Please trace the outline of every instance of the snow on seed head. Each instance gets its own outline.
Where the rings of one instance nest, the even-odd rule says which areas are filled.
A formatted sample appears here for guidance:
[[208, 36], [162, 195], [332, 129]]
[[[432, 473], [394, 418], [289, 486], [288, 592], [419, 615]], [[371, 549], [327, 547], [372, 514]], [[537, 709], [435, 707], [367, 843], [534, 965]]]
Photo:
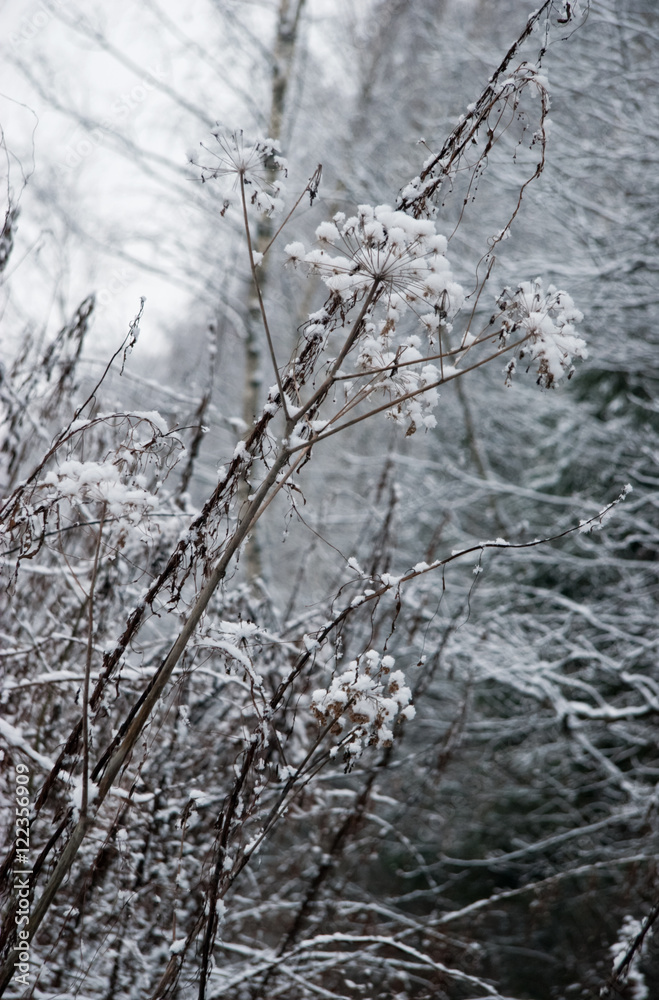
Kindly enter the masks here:
[[219, 148], [206, 149], [216, 161], [213, 165], [202, 166], [202, 181], [221, 179], [232, 177], [234, 190], [242, 183], [247, 188], [249, 200], [261, 212], [270, 215], [282, 209], [284, 204], [281, 198], [282, 184], [276, 177], [277, 172], [287, 176], [287, 161], [277, 154], [278, 145], [274, 140], [267, 138], [259, 138], [251, 142], [246, 141], [243, 131], [218, 128], [213, 134]]
[[337, 735], [343, 733], [342, 745], [348, 761], [353, 762], [367, 745], [390, 746], [393, 739], [392, 726], [398, 717], [413, 719], [414, 711], [411, 702], [412, 695], [401, 670], [391, 671], [396, 661], [388, 654], [383, 657], [371, 648], [349, 664], [347, 670], [333, 678], [327, 689], [316, 689], [312, 695], [311, 711], [321, 725], [329, 726], [331, 732]]

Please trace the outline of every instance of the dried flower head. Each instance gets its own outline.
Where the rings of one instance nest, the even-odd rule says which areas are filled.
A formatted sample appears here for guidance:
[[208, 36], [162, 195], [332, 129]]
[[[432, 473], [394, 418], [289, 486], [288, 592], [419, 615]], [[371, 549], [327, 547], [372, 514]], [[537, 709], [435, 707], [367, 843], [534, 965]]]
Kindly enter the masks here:
[[[437, 369], [425, 361], [419, 336], [398, 337], [397, 332], [404, 314], [410, 309], [419, 321], [428, 347], [435, 348], [443, 334], [451, 331], [450, 319], [460, 308], [464, 299], [463, 289], [454, 280], [446, 255], [447, 239], [436, 231], [433, 220], [419, 219], [385, 205], [375, 206], [359, 205], [356, 215], [346, 218], [341, 212], [316, 228], [318, 246], [308, 252], [300, 241], [286, 246], [289, 263], [306, 265], [311, 273], [319, 274], [333, 296], [340, 301], [342, 314], [370, 293], [377, 292], [357, 344], [356, 373], [365, 380], [355, 380], [347, 389], [346, 398], [356, 402], [375, 392], [382, 393], [392, 404], [387, 414], [394, 420], [405, 423], [409, 435], [421, 427], [428, 429], [435, 426], [435, 419], [430, 412], [439, 399], [436, 388], [441, 379]], [[317, 314], [311, 317], [307, 333], [322, 331]]]
[[[324, 221], [315, 231], [320, 246], [306, 253], [301, 243], [289, 244], [286, 249], [290, 260], [296, 263], [306, 262], [311, 273], [318, 273], [331, 292], [346, 301], [369, 290], [375, 282], [385, 287], [389, 313], [395, 313], [401, 305], [426, 306], [439, 310], [445, 316], [455, 313], [462, 305], [463, 290], [455, 283], [446, 257], [447, 241], [443, 235], [437, 234], [432, 220], [414, 218], [387, 205], [376, 206], [360, 205], [356, 215], [346, 219], [342, 212], [335, 215], [333, 221]], [[391, 328], [396, 318], [390, 314], [384, 324]]]
[[217, 166], [202, 166], [202, 182], [229, 177], [234, 177], [232, 188], [234, 191], [240, 182], [251, 189], [250, 201], [261, 212], [270, 215], [283, 209], [283, 202], [280, 196], [283, 186], [276, 174], [287, 175], [287, 161], [278, 154], [279, 146], [276, 141], [268, 138], [258, 139], [251, 143], [245, 141], [243, 130], [228, 131], [223, 129], [217, 129], [213, 134], [221, 151], [208, 150], [218, 161]]
[[411, 691], [406, 685], [403, 672], [399, 670], [391, 671], [396, 661], [389, 654], [382, 657], [372, 648], [349, 664], [347, 670], [332, 680], [328, 688], [314, 690], [311, 706], [312, 712], [321, 724], [328, 725], [333, 722], [331, 731], [337, 734], [342, 732], [347, 725], [351, 727], [343, 746], [349, 759], [356, 759], [367, 745], [390, 746], [393, 740], [392, 726], [397, 716], [409, 719], [414, 718], [415, 710], [411, 703]]
[[[522, 282], [514, 292], [506, 288], [496, 301], [502, 313], [500, 341], [502, 347], [506, 347], [512, 338], [527, 337], [515, 353], [520, 360], [528, 360], [530, 364], [537, 363], [537, 382], [544, 388], [553, 388], [565, 374], [569, 380], [575, 370], [572, 364], [573, 357], [585, 359], [588, 354], [585, 341], [576, 334], [574, 324], [582, 320], [583, 316], [575, 307], [571, 298], [566, 292], [557, 290], [552, 284], [544, 293], [541, 279], [537, 278], [532, 282]], [[510, 362], [505, 369], [508, 383], [516, 367]]]

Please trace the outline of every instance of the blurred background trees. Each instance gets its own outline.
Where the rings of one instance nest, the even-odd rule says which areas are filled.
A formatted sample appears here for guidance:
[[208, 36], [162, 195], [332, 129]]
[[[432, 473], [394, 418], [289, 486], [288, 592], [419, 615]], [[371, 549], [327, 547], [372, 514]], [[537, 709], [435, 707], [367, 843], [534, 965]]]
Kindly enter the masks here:
[[[552, 104], [546, 166], [525, 194], [508, 239], [492, 245], [518, 203], [519, 189], [537, 161], [526, 117], [514, 121], [479, 169], [460, 172], [441, 198], [436, 226], [448, 236], [451, 265], [469, 293], [496, 257], [485, 291], [471, 300], [477, 322], [486, 325], [502, 288], [538, 276], [568, 290], [581, 310], [591, 356], [559, 391], [540, 393], [520, 365], [509, 389], [497, 363], [442, 387], [435, 430], [405, 438], [391, 421], [360, 425], [320, 446], [288, 497], [276, 499], [183, 661], [126, 774], [37, 939], [34, 996], [197, 996], [195, 942], [179, 977], [162, 979], [207, 905], [217, 818], [226, 813], [247, 741], [291, 671], [300, 671], [278, 705], [269, 742], [243, 784], [231, 858], [236, 877], [221, 907], [209, 997], [468, 997], [489, 995], [542, 998], [595, 996], [657, 902], [657, 455], [657, 101], [657, 12], [649, 2], [600, 0], [580, 25], [556, 23], [570, 5], [558, 4], [541, 71], [548, 76]], [[20, 536], [26, 558], [16, 578], [13, 548], [3, 557], [9, 586], [2, 613], [3, 781], [18, 758], [31, 764], [34, 798], [79, 716], [86, 675], [97, 681], [100, 661], [212, 489], [274, 381], [262, 343], [236, 193], [200, 180], [200, 164], [213, 166], [211, 129], [219, 122], [278, 139], [289, 162], [286, 205], [292, 204], [322, 162], [323, 180], [313, 207], [305, 198], [286, 238], [311, 242], [317, 222], [361, 203], [391, 203], [465, 112], [525, 24], [528, 10], [513, 0], [375, 0], [364, 4], [207, 2], [187, 11], [151, 1], [112, 7], [58, 3], [10, 10], [2, 104], [8, 203], [3, 240], [2, 491], [5, 496], [27, 478], [99, 378], [145, 294], [140, 338], [121, 378], [113, 368], [98, 391], [94, 414], [117, 413], [86, 428], [85, 460], [106, 461], [131, 481], [133, 507], [115, 522], [101, 508], [66, 512], [47, 538]], [[308, 705], [314, 690], [368, 649], [390, 652], [408, 679], [417, 715], [400, 727], [392, 748], [370, 748], [350, 770], [318, 756], [288, 802], [286, 786], [317, 737]], [[315, 636], [363, 589], [349, 557], [373, 580], [494, 537], [514, 543], [560, 534], [613, 501], [627, 482], [634, 489], [605, 526], [530, 549], [485, 552], [418, 579], [339, 622], [312, 668]], [[91, 741], [107, 739], [172, 641], [167, 601], [161, 596], [141, 636], [124, 651], [110, 718], [96, 706]], [[262, 281], [278, 353], [294, 350], [298, 328], [324, 300], [321, 284], [284, 267], [274, 250]], [[659, 962], [650, 930], [613, 996], [659, 996]], [[33, 830], [39, 849], [65, 820], [76, 787], [58, 783]], [[546, 44], [541, 27], [528, 43], [531, 62]], [[79, 748], [62, 765], [80, 780]], [[273, 218], [257, 234], [265, 246], [280, 223]], [[159, 497], [159, 509], [145, 511], [141, 489]], [[259, 841], [259, 855], [242, 868], [246, 846]], [[286, 821], [267, 826], [284, 801]]]

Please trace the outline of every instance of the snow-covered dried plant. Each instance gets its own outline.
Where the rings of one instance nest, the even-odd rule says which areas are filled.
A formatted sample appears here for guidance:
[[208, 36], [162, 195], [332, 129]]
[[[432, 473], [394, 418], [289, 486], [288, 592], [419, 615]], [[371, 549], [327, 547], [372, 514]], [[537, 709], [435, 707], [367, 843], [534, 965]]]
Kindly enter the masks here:
[[[99, 516], [109, 524], [114, 522], [115, 544], [123, 544], [128, 528], [140, 525], [145, 529], [158, 504], [156, 494], [176, 462], [183, 444], [176, 435], [171, 435], [159, 413], [107, 413], [88, 420], [81, 419], [69, 425], [65, 437], [49, 459], [50, 469], [17, 488], [0, 506], [0, 540], [7, 555], [16, 554], [17, 559], [34, 556], [47, 537], [61, 529], [77, 524], [94, 523]], [[78, 458], [91, 452], [98, 452], [95, 460]], [[117, 442], [115, 446], [107, 446], [107, 435]]]
[[387, 654], [381, 657], [375, 650], [370, 649], [349, 664], [341, 674], [332, 678], [328, 688], [314, 690], [310, 710], [322, 725], [329, 726], [332, 734], [340, 734], [348, 727], [348, 732], [332, 750], [333, 757], [340, 747], [349, 766], [359, 757], [367, 746], [390, 747], [394, 738], [393, 726], [398, 719], [413, 719], [416, 711], [411, 703], [412, 695], [401, 670], [393, 670], [395, 659]]
[[[454, 280], [446, 257], [447, 238], [436, 233], [434, 221], [427, 219], [416, 219], [404, 212], [394, 210], [388, 205], [377, 206], [359, 205], [357, 214], [346, 219], [343, 213], [336, 214], [332, 222], [323, 222], [316, 228], [316, 236], [321, 246], [306, 252], [301, 243], [288, 244], [285, 251], [292, 261], [304, 261], [311, 273], [318, 273], [331, 293], [348, 302], [367, 293], [375, 282], [383, 287], [388, 312], [376, 325], [377, 334], [384, 336], [395, 330], [400, 307], [407, 304], [418, 309], [429, 308], [433, 319], [438, 312], [445, 317], [459, 310], [464, 297], [462, 289]], [[334, 257], [323, 245], [332, 249]]]
[[[219, 152], [214, 149], [207, 149], [217, 162], [214, 166], [202, 166], [202, 181], [232, 178], [232, 190], [244, 185], [248, 190], [247, 200], [264, 214], [271, 215], [283, 209], [282, 193], [283, 189], [282, 179], [277, 176], [285, 177], [287, 173], [287, 162], [279, 153], [279, 142], [269, 138], [258, 138], [251, 142], [246, 141], [243, 130], [228, 130], [219, 127], [213, 134], [219, 147]], [[230, 204], [230, 199], [224, 201], [223, 215]]]
[[[566, 294], [525, 281], [499, 300], [499, 322], [472, 333], [473, 313], [448, 261], [449, 240], [437, 230], [438, 203], [461, 172], [482, 173], [494, 144], [520, 113], [524, 93], [539, 95], [539, 121], [529, 145], [541, 153], [512, 208], [514, 219], [526, 184], [543, 169], [547, 83], [535, 64], [510, 64], [550, 3], [533, 16], [479, 99], [393, 206], [364, 204], [317, 225], [313, 249], [296, 239], [286, 246], [287, 259], [320, 278], [329, 295], [298, 330], [273, 333], [257, 270], [279, 230], [261, 254], [251, 243], [251, 207], [268, 216], [284, 207], [276, 174], [287, 171], [273, 140], [246, 141], [242, 132], [216, 131], [215, 163], [202, 168], [202, 180], [228, 181], [239, 194], [250, 266], [275, 386], [241, 441], [232, 441], [212, 492], [180, 531], [184, 509], [160, 489], [181, 444], [156, 415], [137, 411], [83, 418], [81, 409], [5, 503], [7, 548], [23, 557], [43, 557], [48, 583], [29, 642], [19, 619], [11, 652], [20, 666], [2, 694], [15, 722], [3, 726], [14, 754], [25, 754], [44, 773], [31, 818], [40, 850], [33, 875], [40, 891], [31, 921], [53, 947], [91, 927], [74, 974], [93, 966], [99, 983], [89, 995], [174, 997], [185, 969], [199, 979], [198, 996], [283, 996], [346, 996], [376, 987], [345, 980], [344, 960], [352, 962], [355, 925], [363, 929], [357, 967], [392, 968], [405, 985], [424, 974], [420, 989], [433, 996], [455, 979], [480, 995], [498, 995], [490, 983], [436, 959], [448, 946], [445, 937], [409, 918], [384, 935], [367, 933], [374, 920], [385, 926], [392, 915], [360, 903], [353, 915], [335, 900], [333, 912], [351, 934], [316, 935], [310, 914], [333, 862], [368, 815], [379, 766], [384, 767], [403, 720], [417, 720], [411, 683], [395, 665], [396, 624], [406, 584], [466, 554], [507, 543], [481, 543], [442, 559], [409, 560], [415, 569], [402, 578], [388, 573], [389, 557], [369, 552], [369, 588], [341, 608], [342, 592], [284, 621], [257, 581], [229, 586], [250, 537], [283, 490], [297, 491], [297, 475], [326, 438], [384, 412], [411, 432], [435, 427], [439, 386], [509, 351], [537, 366], [538, 381], [547, 388], [570, 374], [572, 357], [585, 357], [585, 346], [573, 329], [580, 317]], [[220, 920], [232, 921], [223, 901], [259, 849], [269, 878], [260, 903], [234, 926], [263, 920], [263, 937], [235, 948], [248, 967], [233, 978], [214, 968]], [[299, 822], [318, 843], [320, 861], [302, 891], [277, 888], [282, 858], [267, 858], [268, 844]], [[337, 789], [348, 801], [326, 855], [320, 848], [319, 824], [335, 822], [336, 803], [315, 776], [342, 753], [348, 769], [364, 767], [362, 786]], [[117, 945], [108, 949], [85, 911], [92, 881], [115, 878], [112, 914], [104, 913]], [[32, 683], [40, 689], [61, 683], [63, 710], [51, 713], [17, 698]], [[141, 980], [124, 954], [139, 923], [140, 943], [153, 961]], [[0, 992], [10, 979], [14, 928], [10, 920], [4, 933]], [[173, 522], [168, 549], [139, 532], [148, 523], [165, 539], [161, 503]], [[415, 640], [434, 618], [429, 601], [409, 615]], [[30, 677], [31, 659], [46, 650], [59, 669]], [[44, 920], [52, 902], [62, 900], [63, 927]], [[294, 351], [283, 364], [275, 347], [298, 336]], [[28, 590], [26, 559], [18, 559], [16, 586]], [[49, 988], [61, 992], [71, 985], [44, 968]], [[385, 593], [394, 597], [396, 612], [385, 614], [377, 602]], [[319, 171], [304, 189], [314, 201]], [[137, 861], [133, 869], [125, 862], [130, 845]], [[330, 646], [335, 672], [326, 680]], [[67, 624], [53, 633], [53, 619]]]
[[[338, 214], [316, 227], [317, 246], [308, 249], [299, 239], [285, 246], [288, 261], [320, 276], [331, 295], [324, 308], [310, 315], [303, 335], [327, 344], [329, 335], [348, 331], [348, 339], [337, 349], [340, 366], [331, 370], [334, 380], [344, 382], [345, 405], [323, 422], [318, 420], [318, 406], [327, 393], [319, 390], [308, 404], [300, 407], [307, 424], [306, 436], [324, 437], [344, 426], [347, 413], [377, 393], [386, 398], [376, 409], [401, 423], [409, 435], [420, 427], [434, 428], [439, 385], [493, 359], [498, 350], [513, 351], [536, 362], [540, 386], [555, 385], [563, 374], [570, 375], [572, 357], [586, 358], [585, 344], [573, 327], [582, 318], [566, 292], [551, 288], [545, 295], [539, 282], [522, 282], [516, 293], [505, 292], [498, 300], [506, 306], [501, 328], [495, 335], [490, 326], [474, 333], [475, 306], [490, 275], [497, 245], [509, 236], [526, 188], [544, 169], [546, 134], [545, 121], [549, 106], [548, 83], [539, 66], [525, 60], [512, 64], [520, 43], [513, 46], [477, 102], [471, 105], [438, 154], [430, 155], [421, 174], [402, 189], [395, 207], [359, 205], [354, 215]], [[447, 255], [450, 239], [435, 230], [440, 205], [463, 174], [470, 179], [463, 205], [474, 199], [472, 185], [486, 168], [493, 149], [514, 121], [528, 141], [531, 163], [505, 227], [490, 240], [476, 289], [468, 298], [454, 277]], [[413, 314], [422, 328], [421, 339], [409, 329], [408, 317]], [[526, 97], [540, 98], [534, 127], [533, 99], [527, 108]], [[538, 22], [534, 14], [521, 38], [531, 33]], [[516, 364], [512, 360], [505, 371], [509, 381]], [[575, 6], [565, 13], [568, 22], [577, 15]], [[361, 407], [359, 420], [373, 413]], [[299, 414], [300, 397], [292, 399]], [[295, 438], [299, 446], [306, 433]]]
[[[584, 359], [588, 356], [585, 340], [576, 333], [574, 324], [581, 322], [584, 315], [575, 307], [570, 295], [550, 285], [545, 293], [540, 277], [531, 282], [522, 282], [516, 290], [505, 289], [496, 301], [501, 312], [498, 317], [493, 317], [491, 322], [500, 324], [500, 343], [503, 349], [513, 340], [522, 341], [515, 351], [516, 358], [527, 365], [527, 371], [534, 364], [537, 376], [537, 383], [543, 388], [554, 388], [565, 375], [569, 380], [574, 372], [573, 357]], [[505, 368], [508, 385], [515, 369], [515, 362], [511, 360]]]
[[[286, 245], [288, 261], [305, 264], [310, 274], [319, 274], [335, 300], [347, 311], [370, 294], [374, 300], [357, 343], [354, 373], [350, 379], [344, 371], [339, 377], [347, 381], [346, 398], [351, 406], [378, 391], [389, 399], [388, 415], [396, 420], [405, 420], [408, 435], [419, 427], [432, 428], [436, 423], [431, 411], [439, 401], [436, 389], [441, 380], [439, 370], [427, 361], [426, 355], [437, 356], [437, 346], [452, 330], [450, 318], [458, 312], [464, 300], [463, 290], [454, 279], [446, 256], [447, 238], [437, 233], [432, 219], [419, 219], [385, 205], [359, 205], [356, 215], [347, 218], [339, 212], [331, 222], [323, 222], [315, 229], [319, 247], [307, 251], [301, 242]], [[399, 329], [408, 309], [418, 318], [427, 343], [425, 355], [419, 351], [421, 340], [417, 335], [402, 337]], [[328, 312], [324, 311], [311, 317], [305, 331], [306, 336], [322, 335]]]
[[[508, 223], [493, 239], [493, 247], [506, 238], [519, 209], [524, 190], [544, 169], [547, 136], [546, 121], [550, 104], [547, 78], [541, 71], [539, 64], [523, 60], [511, 67], [513, 60], [518, 57], [520, 45], [538, 26], [537, 14], [551, 6], [546, 4], [528, 19], [526, 30], [509, 51], [476, 102], [470, 105], [439, 152], [428, 157], [420, 174], [403, 187], [399, 199], [399, 207], [416, 215], [435, 215], [442, 199], [465, 166], [471, 171], [470, 190], [488, 156], [514, 120], [522, 124], [522, 131], [529, 139], [530, 150], [539, 154], [530, 178], [522, 185], [518, 202]], [[531, 117], [522, 102], [527, 94], [532, 100], [539, 97], [539, 121], [531, 128]], [[569, 18], [576, 16], [575, 4]], [[475, 163], [473, 157], [473, 148], [477, 149]]]
[[[587, 358], [586, 344], [573, 327], [583, 318], [568, 294], [551, 286], [544, 294], [541, 280], [521, 283], [515, 294], [505, 290], [497, 300], [501, 312], [477, 336], [470, 330], [472, 314], [465, 320], [458, 344], [452, 348], [449, 340], [465, 300], [463, 288], [454, 280], [446, 254], [447, 238], [437, 233], [433, 219], [420, 219], [389, 206], [359, 205], [358, 214], [347, 219], [341, 213], [331, 222], [322, 222], [315, 232], [320, 246], [308, 251], [300, 241], [286, 245], [288, 262], [306, 265], [310, 274], [319, 274], [332, 295], [326, 308], [311, 315], [304, 336], [323, 340], [334, 329], [333, 312], [338, 307], [344, 320], [359, 305], [362, 309], [339, 355], [343, 367], [332, 370], [333, 380], [345, 383], [345, 405], [330, 418], [333, 422], [377, 392], [387, 399], [378, 409], [405, 425], [409, 436], [419, 427], [434, 428], [437, 420], [432, 413], [438, 402], [437, 387], [494, 358], [496, 352], [514, 350], [517, 357], [537, 364], [538, 382], [544, 389], [556, 385], [562, 376], [572, 377], [572, 357]], [[409, 310], [417, 318], [424, 336], [399, 331]], [[330, 420], [312, 423], [311, 429], [322, 439]], [[507, 384], [516, 368], [514, 358], [506, 366]], [[354, 371], [347, 370], [347, 357], [354, 357]], [[311, 407], [301, 407], [303, 417]], [[498, 318], [499, 330], [491, 330]], [[314, 398], [314, 417], [319, 409]]]

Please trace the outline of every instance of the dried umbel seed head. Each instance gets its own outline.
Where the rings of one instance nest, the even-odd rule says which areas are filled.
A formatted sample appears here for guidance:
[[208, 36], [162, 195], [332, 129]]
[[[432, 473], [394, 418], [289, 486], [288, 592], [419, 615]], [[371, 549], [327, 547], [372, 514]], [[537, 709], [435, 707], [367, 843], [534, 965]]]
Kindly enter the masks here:
[[411, 692], [401, 670], [392, 671], [395, 662], [393, 657], [387, 655], [382, 657], [374, 650], [369, 650], [350, 663], [347, 670], [333, 679], [328, 689], [318, 689], [314, 692], [311, 705], [311, 712], [321, 724], [332, 724], [331, 731], [336, 734], [349, 726], [355, 727], [346, 735], [346, 749], [352, 758], [356, 758], [366, 746], [390, 746], [393, 739], [392, 726], [398, 718], [412, 719], [416, 713], [411, 703]]
[[[318, 273], [343, 313], [368, 296], [370, 307], [356, 343], [356, 380], [346, 388], [347, 397], [353, 398], [379, 393], [393, 404], [386, 410], [389, 418], [404, 425], [408, 436], [420, 428], [427, 430], [437, 426], [432, 412], [438, 401], [437, 387], [441, 380], [441, 372], [423, 355], [422, 340], [434, 352], [442, 336], [450, 332], [449, 318], [458, 312], [464, 300], [463, 290], [454, 280], [446, 255], [447, 239], [436, 231], [431, 219], [419, 219], [387, 205], [359, 205], [356, 214], [348, 218], [341, 212], [316, 228], [318, 246], [308, 251], [301, 242], [290, 243], [286, 248], [289, 263], [306, 266], [310, 273]], [[420, 334], [401, 338], [397, 334], [401, 320], [411, 312], [421, 327]], [[307, 328], [307, 333], [325, 331], [315, 318]]]
[[[271, 139], [257, 139], [251, 143], [246, 141], [242, 130], [229, 131], [219, 128], [213, 134], [219, 147], [219, 152], [215, 149], [206, 150], [217, 160], [215, 166], [202, 166], [202, 181], [233, 177], [233, 190], [241, 183], [249, 189], [249, 201], [260, 211], [270, 216], [283, 208], [283, 202], [280, 196], [283, 188], [281, 181], [276, 175], [287, 176], [287, 161], [278, 154], [278, 143]], [[224, 215], [230, 204], [229, 200], [225, 199], [221, 215]]]
[[[543, 388], [553, 388], [565, 375], [569, 380], [574, 370], [572, 362], [574, 357], [585, 359], [588, 354], [585, 341], [577, 335], [574, 324], [580, 322], [583, 317], [568, 294], [551, 286], [544, 292], [542, 282], [539, 278], [531, 282], [522, 282], [514, 292], [506, 288], [496, 301], [500, 309], [501, 337], [502, 348], [507, 346], [513, 336], [519, 339], [526, 337], [516, 352], [519, 360], [528, 360], [529, 366], [536, 364], [537, 383]], [[510, 384], [515, 368], [514, 362], [509, 362], [505, 367], [506, 384]]]
[[286, 249], [290, 262], [307, 264], [310, 273], [318, 273], [333, 294], [346, 301], [370, 289], [375, 281], [384, 287], [390, 314], [383, 319], [382, 325], [391, 328], [395, 321], [394, 313], [402, 305], [438, 307], [444, 315], [456, 312], [461, 306], [464, 296], [462, 289], [453, 279], [450, 266], [446, 257], [447, 239], [435, 231], [434, 221], [427, 219], [418, 219], [384, 204], [379, 206], [359, 205], [356, 215], [346, 218], [342, 212], [335, 215], [333, 221], [322, 222], [315, 231], [319, 246], [307, 252], [300, 242], [289, 244]]

